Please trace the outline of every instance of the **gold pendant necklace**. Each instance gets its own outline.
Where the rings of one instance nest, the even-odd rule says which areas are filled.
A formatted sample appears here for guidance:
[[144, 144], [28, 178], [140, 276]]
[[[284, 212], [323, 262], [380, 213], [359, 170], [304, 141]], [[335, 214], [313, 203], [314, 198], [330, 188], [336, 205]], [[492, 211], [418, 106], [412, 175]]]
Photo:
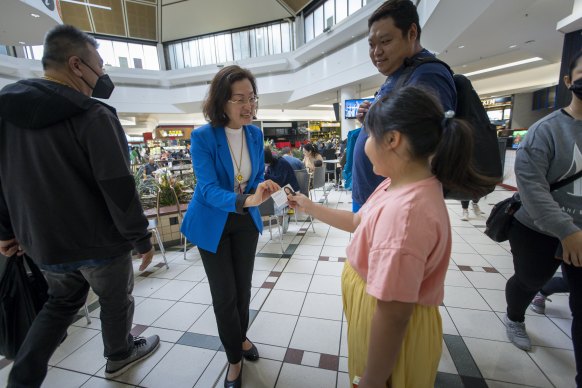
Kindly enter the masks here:
[[[243, 182], [243, 176], [241, 172], [242, 162], [242, 155], [244, 147], [244, 141], [245, 139], [244, 132], [242, 132], [241, 135], [242, 137], [240, 155], [238, 164], [237, 162], [229, 140], [227, 135], [227, 142], [231, 155], [236, 167], [237, 173], [235, 177], [235, 179], [239, 185]], [[241, 127], [241, 131], [244, 131], [243, 130]]]

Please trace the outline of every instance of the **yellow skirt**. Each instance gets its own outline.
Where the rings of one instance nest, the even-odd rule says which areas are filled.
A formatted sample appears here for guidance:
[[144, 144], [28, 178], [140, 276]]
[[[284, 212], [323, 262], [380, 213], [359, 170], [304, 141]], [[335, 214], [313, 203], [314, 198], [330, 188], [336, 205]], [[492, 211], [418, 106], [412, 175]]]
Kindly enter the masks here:
[[[442, 323], [440, 314], [437, 306], [425, 306], [416, 304], [407, 328], [400, 353], [390, 379], [387, 383], [387, 387], [398, 388], [417, 388], [434, 387], [437, 370], [442, 350]], [[367, 362], [371, 325], [376, 305], [376, 299], [366, 293], [366, 283], [346, 260], [342, 275], [342, 290], [343, 304], [348, 326], [347, 338], [348, 342], [348, 364], [351, 383], [356, 375], [361, 377], [364, 373]]]

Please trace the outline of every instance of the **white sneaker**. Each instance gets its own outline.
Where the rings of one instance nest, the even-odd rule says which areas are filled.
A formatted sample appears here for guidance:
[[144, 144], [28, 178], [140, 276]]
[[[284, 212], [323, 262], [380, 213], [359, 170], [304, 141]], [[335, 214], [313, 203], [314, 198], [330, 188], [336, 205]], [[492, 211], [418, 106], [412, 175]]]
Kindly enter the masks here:
[[478, 204], [474, 203], [473, 204], [473, 208], [474, 214], [478, 217], [484, 214], [481, 210]]
[[506, 333], [508, 338], [514, 345], [520, 349], [527, 351], [531, 351], [531, 342], [529, 337], [526, 331], [525, 323], [521, 322], [515, 322], [510, 320], [506, 314], [504, 317], [504, 323], [506, 326]]
[[469, 213], [468, 209], [463, 209], [463, 211], [461, 219], [463, 221], [469, 221]]

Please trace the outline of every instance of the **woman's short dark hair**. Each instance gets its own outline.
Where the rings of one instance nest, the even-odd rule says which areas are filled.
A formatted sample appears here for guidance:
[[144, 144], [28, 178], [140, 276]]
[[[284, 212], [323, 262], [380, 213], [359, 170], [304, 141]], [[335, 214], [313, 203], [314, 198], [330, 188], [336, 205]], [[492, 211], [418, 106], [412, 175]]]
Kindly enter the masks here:
[[49, 31], [45, 36], [42, 63], [44, 69], [51, 67], [60, 66], [64, 65], [70, 57], [74, 55], [87, 58], [89, 56], [87, 45], [98, 48], [98, 42], [91, 36], [70, 25], [58, 25]]
[[368, 28], [370, 29], [373, 24], [374, 23], [382, 19], [388, 18], [392, 18], [396, 27], [401, 30], [403, 37], [407, 34], [413, 24], [415, 24], [417, 28], [417, 40], [420, 41], [421, 30], [418, 13], [415, 5], [409, 0], [388, 0], [375, 10], [368, 20]]
[[264, 162], [265, 164], [274, 165], [276, 164], [278, 160], [277, 157], [274, 156], [272, 151], [270, 147], [266, 146], [265, 148], [264, 146]]
[[582, 59], [582, 50], [581, 50], [576, 53], [576, 54], [572, 59], [569, 64], [568, 71], [568, 75], [571, 81], [572, 81], [572, 75], [573, 71], [576, 67], [577, 66], [580, 59], [581, 57]]
[[254, 94], [258, 94], [255, 78], [249, 70], [240, 67], [235, 65], [222, 68], [214, 77], [212, 81], [206, 98], [203, 104], [203, 113], [205, 117], [214, 127], [227, 125], [229, 121], [225, 111], [225, 106], [231, 97], [232, 89], [232, 84], [238, 81], [248, 79], [252, 86]]
[[445, 118], [442, 106], [437, 98], [430, 92], [415, 86], [407, 86], [385, 97], [372, 105], [365, 118], [365, 127], [372, 137], [379, 142], [384, 141], [384, 137], [391, 132], [397, 131], [406, 138], [410, 147], [409, 151], [412, 158], [416, 160], [428, 160], [432, 155], [431, 164], [432, 172], [443, 184], [447, 189], [471, 193], [474, 198], [479, 198], [489, 192], [491, 187], [498, 183], [499, 179], [483, 176], [476, 172], [472, 162], [473, 150], [473, 130], [468, 122], [455, 118]]

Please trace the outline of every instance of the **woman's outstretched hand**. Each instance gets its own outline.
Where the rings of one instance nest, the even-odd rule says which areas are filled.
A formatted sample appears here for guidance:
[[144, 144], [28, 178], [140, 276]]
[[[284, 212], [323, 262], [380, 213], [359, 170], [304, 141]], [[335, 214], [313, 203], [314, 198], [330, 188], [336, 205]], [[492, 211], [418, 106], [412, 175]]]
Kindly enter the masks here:
[[254, 194], [250, 195], [245, 202], [245, 207], [249, 207], [258, 206], [268, 199], [272, 194], [279, 190], [280, 190], [280, 186], [276, 183], [271, 180], [266, 180], [266, 181], [259, 183]]

